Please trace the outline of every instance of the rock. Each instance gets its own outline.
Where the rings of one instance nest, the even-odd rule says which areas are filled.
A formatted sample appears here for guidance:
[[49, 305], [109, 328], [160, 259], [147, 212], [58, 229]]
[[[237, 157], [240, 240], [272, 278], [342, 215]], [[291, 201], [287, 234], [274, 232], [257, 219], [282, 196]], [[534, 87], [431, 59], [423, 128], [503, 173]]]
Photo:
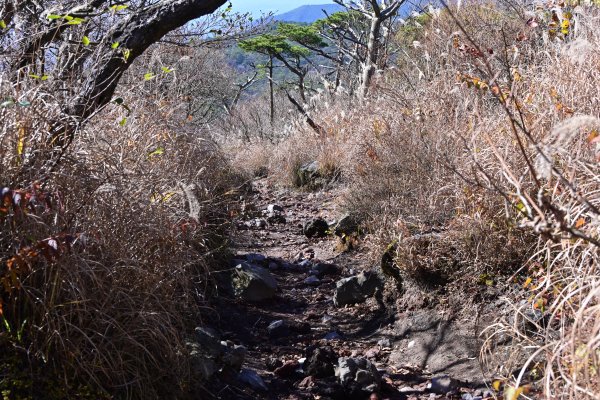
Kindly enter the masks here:
[[267, 328], [268, 334], [270, 338], [275, 339], [285, 337], [290, 335], [290, 329], [288, 325], [284, 320], [278, 320], [271, 323]]
[[304, 366], [304, 369], [307, 375], [313, 376], [317, 378], [323, 378], [335, 375], [335, 364], [337, 356], [331, 346], [326, 346], [316, 349], [307, 359]]
[[308, 278], [304, 279], [303, 283], [310, 286], [316, 286], [320, 285], [321, 282], [320, 279], [315, 276], [309, 276]]
[[257, 391], [267, 392], [268, 388], [264, 381], [255, 371], [248, 369], [242, 369], [238, 375], [238, 379], [249, 386], [253, 389]]
[[298, 385], [298, 387], [302, 389], [308, 389], [314, 386], [315, 386], [315, 380], [313, 376], [306, 376]]
[[275, 368], [274, 374], [280, 377], [285, 378], [292, 376], [300, 366], [299, 362], [295, 360], [288, 360], [290, 361], [286, 361], [283, 365], [276, 369]]
[[349, 214], [344, 214], [339, 220], [333, 227], [332, 231], [336, 236], [341, 237], [349, 236], [353, 234], [358, 232], [359, 228], [359, 225], [355, 218]]
[[263, 263], [268, 259], [264, 255], [256, 253], [250, 253], [248, 254], [247, 254], [243, 257], [250, 263]]
[[446, 395], [446, 394], [455, 392], [460, 386], [460, 382], [447, 376], [440, 376], [432, 378], [431, 383], [426, 388], [431, 392], [437, 394]]
[[324, 339], [329, 341], [330, 340], [341, 340], [343, 339], [341, 335], [338, 332], [334, 331], [332, 332], [330, 332], [325, 335]]
[[369, 359], [376, 358], [379, 356], [380, 352], [380, 351], [379, 347], [372, 347], [365, 352], [365, 357]]
[[321, 278], [327, 275], [332, 275], [337, 274], [338, 270], [336, 266], [332, 264], [320, 263], [318, 263], [314, 265], [313, 266], [309, 273], [318, 277]]
[[311, 267], [312, 266], [312, 262], [308, 259], [305, 259], [297, 263], [297, 266], [301, 267], [303, 269], [307, 269]]
[[191, 368], [193, 375], [203, 381], [209, 380], [218, 370], [216, 363], [211, 359], [199, 356], [192, 356], [191, 361]]
[[195, 337], [198, 348], [194, 348], [193, 344], [191, 344], [192, 350], [197, 350], [208, 356], [215, 358], [219, 357], [223, 355], [225, 351], [225, 349], [222, 345], [220, 340], [214, 331], [208, 328], [201, 327], [197, 327], [195, 330]]
[[342, 279], [336, 283], [336, 287], [333, 300], [335, 305], [339, 307], [349, 304], [363, 303], [368, 298], [374, 295], [377, 289], [381, 289], [382, 285], [382, 282], [379, 276], [374, 272], [361, 272], [360, 274], [347, 278]]
[[254, 227], [261, 229], [266, 228], [267, 224], [267, 220], [260, 218], [255, 218], [255, 219], [248, 221], [247, 221], [243, 224], [248, 228], [256, 228]]
[[268, 266], [269, 270], [274, 271], [279, 269], [280, 267], [280, 265], [278, 263], [274, 262], [270, 262]]
[[309, 324], [304, 322], [290, 321], [278, 320], [272, 322], [267, 328], [268, 334], [271, 339], [276, 339], [288, 336], [292, 334], [306, 334], [311, 332], [311, 328]]
[[240, 298], [247, 301], [260, 301], [269, 299], [275, 296], [278, 286], [276, 280], [267, 269], [259, 266], [247, 263], [243, 263], [236, 266], [232, 279], [232, 283], [235, 295]]
[[381, 378], [375, 366], [371, 362], [364, 358], [356, 358], [340, 357], [338, 360], [338, 366], [336, 370], [336, 375], [343, 386], [348, 387], [355, 386], [364, 391], [371, 392], [379, 389]]
[[316, 218], [316, 219], [306, 222], [303, 227], [303, 233], [309, 238], [317, 237], [318, 238], [327, 236], [329, 229], [329, 225], [324, 219], [320, 218]]
[[386, 338], [381, 338], [377, 343], [380, 347], [385, 348], [390, 348], [392, 347], [392, 343], [391, 343], [390, 339]]
[[222, 358], [223, 364], [231, 368], [235, 371], [239, 371], [244, 363], [247, 352], [246, 346], [238, 345], [234, 345], [233, 347], [229, 348], [225, 354]]
[[267, 207], [267, 213], [273, 215], [271, 214], [282, 213], [284, 210], [284, 208], [278, 205], [274, 204], [269, 204]]
[[301, 165], [297, 172], [297, 178], [295, 182], [297, 186], [314, 186], [319, 181], [321, 177], [320, 170], [320, 165], [318, 161], [313, 161]]
[[283, 365], [283, 362], [276, 357], [272, 356], [274, 357], [270, 357], [266, 360], [265, 365], [269, 371], [273, 371]]

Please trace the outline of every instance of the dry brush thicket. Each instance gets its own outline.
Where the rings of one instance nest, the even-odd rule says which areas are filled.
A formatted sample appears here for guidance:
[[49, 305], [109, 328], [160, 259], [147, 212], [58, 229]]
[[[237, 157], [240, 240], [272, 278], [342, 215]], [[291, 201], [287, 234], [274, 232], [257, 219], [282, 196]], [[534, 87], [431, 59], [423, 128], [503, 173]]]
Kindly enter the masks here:
[[232, 190], [237, 181], [217, 146], [207, 136], [188, 126], [187, 121], [172, 117], [177, 105], [151, 89], [155, 82], [144, 80], [142, 70], [134, 68], [118, 92], [124, 94], [79, 131], [57, 165], [51, 160], [47, 133], [51, 125], [61, 118], [59, 103], [44, 91], [44, 81], [27, 78], [12, 84], [6, 76], [0, 76], [2, 92], [9, 100], [0, 107], [0, 159], [2, 199], [0, 206], [0, 266], [2, 331], [0, 343], [5, 350], [0, 358], [4, 394], [10, 398], [72, 398], [77, 396], [101, 398], [116, 394], [125, 398], [184, 398], [193, 388], [186, 342], [202, 319], [202, 310], [211, 289], [210, 271], [216, 267], [226, 250]]
[[[509, 361], [491, 374], [504, 384], [510, 397], [526, 393], [533, 382], [552, 398], [596, 398], [600, 393], [600, 272], [598, 268], [598, 171], [600, 59], [600, 11], [596, 5], [548, 4], [525, 7], [517, 2], [505, 2], [504, 6], [483, 2], [430, 12], [424, 28], [410, 22], [395, 36], [403, 49], [383, 76], [379, 76], [369, 99], [363, 103], [343, 97], [321, 94], [312, 116], [326, 131], [320, 135], [302, 126], [275, 146], [253, 146], [260, 154], [254, 162], [267, 165], [273, 178], [292, 185], [299, 164], [317, 159], [326, 171], [340, 173], [347, 188], [346, 205], [364, 217], [378, 254], [393, 240], [398, 240], [396, 262], [406, 275], [417, 280], [435, 273], [446, 281], [500, 286], [505, 294], [506, 306], [498, 322], [484, 330], [482, 358], [493, 365], [497, 343], [511, 343]], [[252, 158], [252, 149], [243, 157]]]

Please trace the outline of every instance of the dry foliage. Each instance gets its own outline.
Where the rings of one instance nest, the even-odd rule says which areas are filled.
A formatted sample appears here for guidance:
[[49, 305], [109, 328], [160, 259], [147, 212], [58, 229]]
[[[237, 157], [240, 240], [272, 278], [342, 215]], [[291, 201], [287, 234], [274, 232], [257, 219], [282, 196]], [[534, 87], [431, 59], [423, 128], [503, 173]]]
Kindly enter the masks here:
[[500, 370], [491, 372], [510, 400], [532, 389], [542, 390], [546, 396], [560, 398], [597, 398], [600, 392], [600, 274], [598, 268], [598, 171], [600, 59], [600, 12], [597, 6], [564, 4], [540, 5], [529, 8], [518, 2], [480, 2], [444, 10], [434, 10], [418, 25], [410, 21], [394, 40], [404, 44], [391, 69], [379, 78], [370, 99], [361, 105], [341, 96], [321, 99], [313, 114], [325, 132], [319, 134], [300, 128], [276, 146], [269, 162], [271, 174], [289, 184], [296, 168], [303, 162], [317, 160], [340, 172], [348, 188], [347, 207], [363, 215], [380, 251], [394, 239], [398, 239], [398, 267], [417, 280], [433, 272], [439, 277], [481, 281], [480, 277], [496, 276], [490, 284], [502, 283], [508, 304], [502, 318], [484, 332], [483, 359], [495, 363], [497, 343], [510, 343], [511, 353]]
[[[12, 396], [63, 398], [82, 396], [90, 389], [90, 398], [97, 398], [117, 394], [125, 398], [182, 398], [191, 388], [189, 356], [186, 346], [190, 331], [201, 322], [201, 310], [211, 287], [210, 272], [227, 247], [227, 226], [234, 180], [227, 164], [214, 143], [199, 133], [188, 131], [185, 124], [170, 118], [173, 104], [164, 99], [147, 95], [139, 85], [121, 89], [127, 96], [107, 108], [81, 131], [56, 165], [45, 162], [48, 126], [61, 117], [57, 103], [48, 95], [40, 95], [43, 83], [10, 85], [4, 80], [1, 87], [11, 100], [0, 107], [0, 150], [2, 202], [0, 206], [0, 282], [2, 370], [17, 368], [17, 373], [4, 375], [1, 388]], [[31, 369], [34, 373], [24, 375], [24, 383], [13, 377]]]

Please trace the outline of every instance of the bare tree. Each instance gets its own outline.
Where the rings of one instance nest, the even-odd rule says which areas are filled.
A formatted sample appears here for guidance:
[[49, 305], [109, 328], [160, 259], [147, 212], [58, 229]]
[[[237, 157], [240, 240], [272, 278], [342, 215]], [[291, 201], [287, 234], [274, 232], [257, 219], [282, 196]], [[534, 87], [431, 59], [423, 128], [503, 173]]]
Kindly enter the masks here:
[[71, 142], [78, 127], [102, 107], [110, 102], [120, 79], [135, 59], [170, 32], [199, 17], [210, 14], [224, 4], [227, 0], [129, 0], [116, 2], [111, 0], [89, 0], [85, 2], [65, 0], [3, 0], [1, 21], [4, 28], [0, 30], [0, 51], [4, 56], [1, 69], [13, 71], [15, 79], [22, 81], [26, 79], [38, 80], [45, 92], [51, 93], [61, 101], [64, 118], [52, 124], [47, 141], [54, 147], [65, 147]]
[[348, 0], [333, 0], [337, 3], [345, 7], [346, 9], [358, 12], [364, 15], [370, 22], [368, 37], [366, 43], [366, 51], [362, 67], [359, 92], [359, 97], [361, 100], [365, 98], [367, 94], [377, 67], [381, 47], [385, 37], [384, 23], [396, 15], [406, 0], [395, 0], [391, 1], [385, 0], [362, 0], [358, 1]]

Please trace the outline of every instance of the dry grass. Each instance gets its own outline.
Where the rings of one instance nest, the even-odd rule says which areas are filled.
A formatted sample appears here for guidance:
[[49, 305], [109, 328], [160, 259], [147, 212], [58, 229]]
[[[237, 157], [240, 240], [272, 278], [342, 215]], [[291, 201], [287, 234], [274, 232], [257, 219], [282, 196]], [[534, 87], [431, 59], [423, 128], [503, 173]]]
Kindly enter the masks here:
[[366, 104], [349, 104], [346, 98], [327, 99], [328, 104], [312, 113], [328, 133], [320, 136], [301, 128], [277, 145], [269, 162], [271, 174], [289, 184], [294, 171], [302, 162], [320, 159], [340, 172], [348, 188], [347, 207], [364, 216], [378, 255], [392, 240], [398, 239], [398, 266], [418, 281], [423, 272], [478, 281], [478, 276], [491, 276], [507, 290], [504, 317], [485, 331], [483, 357], [494, 365], [501, 354], [495, 351], [497, 342], [511, 343], [511, 357], [500, 360], [504, 367], [492, 373], [508, 388], [541, 389], [548, 398], [597, 398], [600, 392], [600, 326], [598, 254], [598, 141], [600, 100], [596, 92], [600, 84], [600, 12], [596, 6], [524, 8], [520, 2], [504, 2], [505, 8], [489, 2], [465, 5], [433, 14], [425, 29], [411, 27], [395, 38], [405, 45], [393, 68], [378, 80], [375, 93]]
[[[15, 206], [12, 195], [1, 218], [0, 274], [4, 284], [1, 290], [3, 329], [2, 388], [17, 396], [54, 396], [60, 398], [88, 395], [95, 398], [116, 394], [124, 398], [182, 398], [193, 389], [186, 343], [194, 327], [201, 323], [201, 314], [211, 283], [209, 274], [227, 248], [227, 225], [231, 204], [229, 191], [235, 183], [227, 163], [214, 143], [200, 134], [186, 131], [186, 126], [169, 118], [170, 103], [141, 95], [135, 88], [123, 99], [134, 111], [124, 126], [118, 125], [127, 112], [124, 108], [112, 105], [83, 129], [53, 170], [45, 169], [47, 154], [44, 135], [50, 123], [60, 117], [57, 106], [39, 87], [25, 93], [22, 86], [11, 94], [18, 100], [30, 100], [31, 106], [7, 105], [1, 108], [0, 155], [2, 174], [0, 185], [22, 194], [22, 207]], [[20, 360], [28, 360], [20, 367], [32, 372], [22, 379], [9, 371], [15, 352]], [[17, 87], [4, 83], [3, 88]]]

